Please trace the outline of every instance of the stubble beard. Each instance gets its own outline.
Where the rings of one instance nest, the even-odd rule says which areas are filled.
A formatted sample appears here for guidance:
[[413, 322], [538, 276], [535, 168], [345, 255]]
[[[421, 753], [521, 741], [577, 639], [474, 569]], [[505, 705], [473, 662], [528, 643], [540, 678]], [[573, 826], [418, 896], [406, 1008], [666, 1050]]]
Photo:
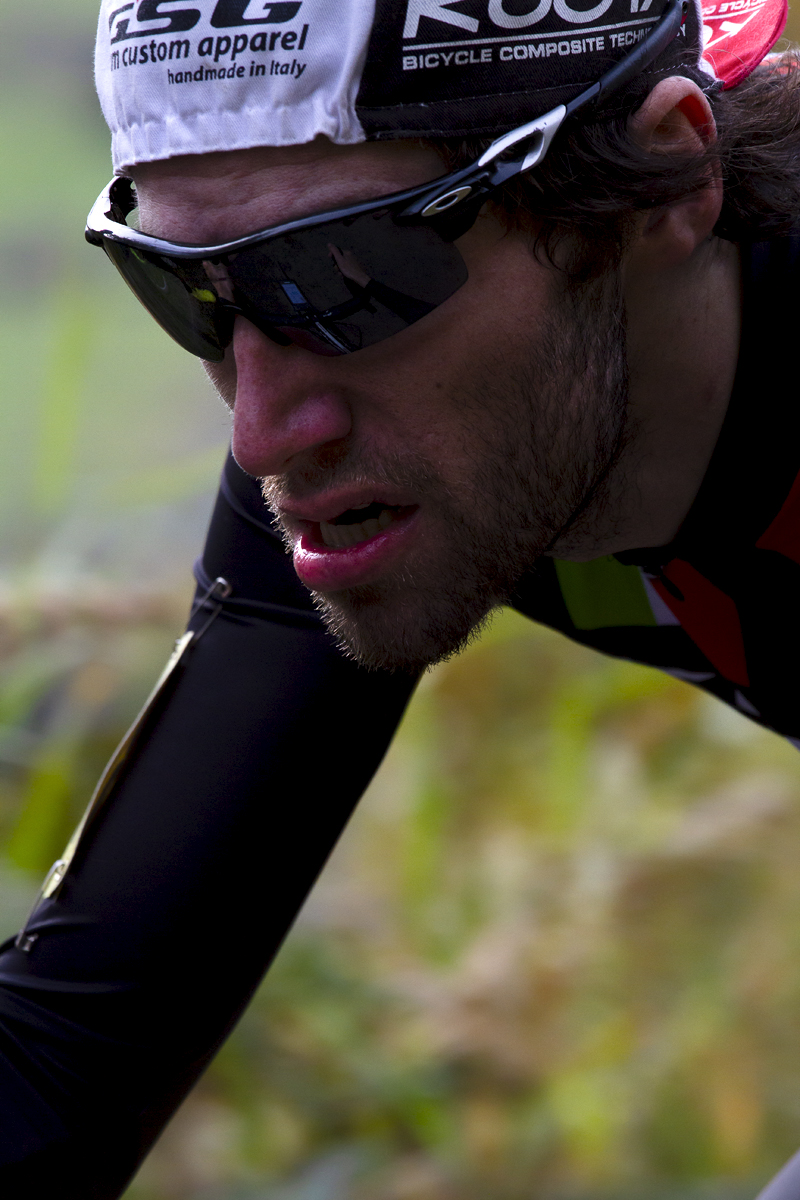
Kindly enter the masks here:
[[[516, 362], [507, 346], [477, 374], [470, 363], [471, 382], [454, 388], [462, 421], [456, 435], [469, 468], [459, 486], [449, 482], [434, 465], [410, 451], [372, 461], [354, 448], [324, 455], [290, 478], [307, 487], [329, 487], [362, 481], [397, 487], [419, 496], [426, 512], [435, 514], [440, 531], [434, 556], [410, 552], [402, 568], [390, 571], [378, 582], [331, 594], [311, 593], [327, 627], [344, 653], [367, 668], [417, 673], [456, 654], [475, 638], [498, 607], [509, 602], [521, 578], [556, 544], [583, 526], [595, 526], [612, 506], [608, 483], [626, 440], [628, 384], [625, 345], [625, 315], [617, 273], [611, 272], [581, 288], [567, 283], [534, 334], [531, 345], [516, 349]], [[263, 481], [265, 500], [276, 509], [289, 481], [282, 478]]]

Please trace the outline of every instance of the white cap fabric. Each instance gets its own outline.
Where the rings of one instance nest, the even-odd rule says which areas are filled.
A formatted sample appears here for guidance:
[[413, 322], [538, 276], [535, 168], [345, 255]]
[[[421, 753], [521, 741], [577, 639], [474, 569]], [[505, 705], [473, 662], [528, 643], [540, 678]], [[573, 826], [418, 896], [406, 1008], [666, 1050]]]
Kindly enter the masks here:
[[[305, 143], [322, 134], [340, 145], [381, 138], [496, 135], [547, 111], [588, 87], [646, 36], [661, 17], [667, 0], [457, 0], [390, 0], [102, 0], [95, 65], [98, 94], [111, 131], [114, 168], [119, 174], [137, 163], [208, 152]], [[760, 62], [782, 28], [786, 0], [691, 1], [681, 35], [690, 59], [730, 86]], [[714, 50], [707, 63], [701, 60], [703, 15]], [[733, 63], [738, 76], [729, 80], [719, 66]]]
[[365, 140], [365, 132], [354, 110], [374, 14], [374, 0], [304, 0], [300, 3], [265, 3], [261, 0], [140, 0], [136, 3], [103, 0], [99, 21], [95, 63], [96, 84], [104, 115], [112, 133], [112, 157], [116, 173], [136, 164], [182, 155], [253, 147], [305, 143], [322, 133], [336, 143], [347, 144]]

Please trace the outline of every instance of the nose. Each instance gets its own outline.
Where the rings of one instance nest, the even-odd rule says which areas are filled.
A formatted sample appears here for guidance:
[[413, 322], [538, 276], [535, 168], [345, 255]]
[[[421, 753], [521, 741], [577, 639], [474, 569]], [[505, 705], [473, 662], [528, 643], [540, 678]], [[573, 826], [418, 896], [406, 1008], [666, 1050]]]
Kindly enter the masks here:
[[342, 390], [331, 377], [332, 360], [295, 346], [283, 347], [274, 343], [244, 318], [238, 316], [234, 330], [233, 347], [237, 376], [232, 445], [234, 456], [241, 467], [250, 474], [261, 477], [284, 473], [295, 459], [324, 445], [345, 438], [351, 430], [352, 414]]

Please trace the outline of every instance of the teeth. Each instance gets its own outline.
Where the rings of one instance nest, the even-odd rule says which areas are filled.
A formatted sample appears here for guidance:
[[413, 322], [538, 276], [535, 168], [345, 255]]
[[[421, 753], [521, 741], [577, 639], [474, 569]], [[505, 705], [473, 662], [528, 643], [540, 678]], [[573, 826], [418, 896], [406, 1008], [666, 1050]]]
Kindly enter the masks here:
[[369, 519], [361, 523], [335, 525], [324, 521], [320, 522], [320, 532], [323, 543], [327, 546], [335, 548], [345, 548], [367, 540], [385, 529], [392, 521], [392, 513], [384, 507], [379, 517]]

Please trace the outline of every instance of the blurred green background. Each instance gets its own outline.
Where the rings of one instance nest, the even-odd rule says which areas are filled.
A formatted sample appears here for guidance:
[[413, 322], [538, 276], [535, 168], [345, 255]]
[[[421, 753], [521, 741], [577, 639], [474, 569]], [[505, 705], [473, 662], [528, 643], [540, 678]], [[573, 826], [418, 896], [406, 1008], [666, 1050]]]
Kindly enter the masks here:
[[[478, 646], [426, 678], [389, 756], [265, 984], [233, 1037], [163, 1137], [128, 1193], [139, 1200], [746, 1200], [800, 1143], [800, 759], [790, 747], [673, 679], [596, 656], [516, 617], [504, 614]], [[84, 215], [110, 173], [107, 140], [90, 81], [95, 0], [27, 1], [0, 14], [0, 208], [2, 403], [0, 407], [0, 899], [2, 934], [14, 930], [84, 805], [97, 775], [180, 631], [191, 591], [190, 564], [199, 548], [226, 442], [227, 417], [193, 362], [163, 336], [82, 237]]]

